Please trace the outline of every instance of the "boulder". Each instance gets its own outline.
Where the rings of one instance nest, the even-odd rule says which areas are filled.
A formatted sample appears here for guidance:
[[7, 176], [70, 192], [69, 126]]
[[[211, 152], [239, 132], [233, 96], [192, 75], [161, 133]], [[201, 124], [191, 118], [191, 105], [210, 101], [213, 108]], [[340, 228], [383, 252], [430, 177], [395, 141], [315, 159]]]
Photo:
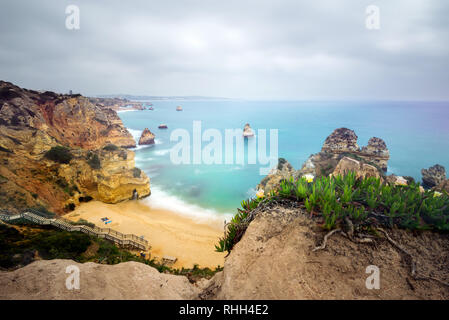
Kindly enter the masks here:
[[246, 137], [252, 137], [254, 136], [254, 132], [248, 123], [246, 124], [245, 125], [243, 131], [243, 136]]
[[444, 167], [438, 164], [435, 165], [427, 169], [423, 169], [421, 170], [422, 176], [423, 186], [429, 188], [431, 188], [437, 186], [442, 183], [446, 180], [446, 172]]
[[140, 145], [150, 145], [155, 143], [154, 138], [155, 140], [155, 135], [147, 128], [145, 128], [145, 129], [142, 133], [138, 143]]
[[393, 174], [388, 176], [387, 175], [386, 181], [391, 185], [396, 185], [394, 186], [401, 185], [407, 185], [409, 184], [409, 180], [405, 177], [399, 176], [397, 176]]
[[344, 176], [350, 172], [354, 172], [357, 178], [372, 177], [381, 178], [380, 174], [376, 167], [348, 157], [343, 157], [340, 161], [331, 175], [337, 176], [338, 175]]

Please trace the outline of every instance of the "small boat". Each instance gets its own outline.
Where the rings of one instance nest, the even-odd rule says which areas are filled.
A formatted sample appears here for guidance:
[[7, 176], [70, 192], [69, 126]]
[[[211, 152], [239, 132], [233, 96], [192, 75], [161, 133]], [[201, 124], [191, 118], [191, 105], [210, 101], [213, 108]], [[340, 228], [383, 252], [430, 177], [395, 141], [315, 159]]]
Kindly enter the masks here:
[[165, 124], [161, 124], [157, 127], [160, 129], [166, 129], [169, 127]]
[[154, 109], [151, 105], [148, 110], [154, 110]]
[[183, 110], [181, 106], [177, 106], [176, 109], [176, 111], [182, 111]]

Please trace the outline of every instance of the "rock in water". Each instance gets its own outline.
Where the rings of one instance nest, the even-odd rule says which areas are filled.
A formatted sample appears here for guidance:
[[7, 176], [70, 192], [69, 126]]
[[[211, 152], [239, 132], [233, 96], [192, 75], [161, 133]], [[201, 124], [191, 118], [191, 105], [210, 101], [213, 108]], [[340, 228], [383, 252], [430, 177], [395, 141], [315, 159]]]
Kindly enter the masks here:
[[252, 137], [254, 136], [254, 132], [250, 126], [248, 122], [247, 124], [245, 124], [243, 131], [243, 136], [246, 137]]
[[335, 130], [332, 134], [327, 137], [322, 148], [323, 152], [333, 153], [359, 151], [359, 147], [357, 143], [358, 138], [354, 131], [346, 128], [340, 128]]
[[177, 106], [176, 109], [176, 111], [182, 111], [183, 110], [181, 106]]
[[150, 145], [155, 143], [154, 138], [155, 140], [155, 135], [147, 128], [145, 128], [145, 129], [142, 133], [138, 143], [140, 145]]
[[317, 177], [333, 173], [339, 163], [345, 156], [373, 166], [377, 168], [382, 176], [387, 170], [389, 157], [390, 157], [386, 144], [381, 138], [374, 137], [369, 140], [368, 145], [360, 149], [357, 142], [358, 138], [354, 131], [346, 128], [340, 128], [333, 131], [333, 133], [327, 137], [320, 152], [315, 154], [311, 155], [298, 172], [296, 176], [302, 176], [306, 174], [311, 174]]
[[438, 164], [437, 164], [427, 169], [422, 169], [421, 171], [422, 175], [422, 179], [424, 187], [431, 188], [439, 185], [446, 181], [446, 172], [444, 167]]

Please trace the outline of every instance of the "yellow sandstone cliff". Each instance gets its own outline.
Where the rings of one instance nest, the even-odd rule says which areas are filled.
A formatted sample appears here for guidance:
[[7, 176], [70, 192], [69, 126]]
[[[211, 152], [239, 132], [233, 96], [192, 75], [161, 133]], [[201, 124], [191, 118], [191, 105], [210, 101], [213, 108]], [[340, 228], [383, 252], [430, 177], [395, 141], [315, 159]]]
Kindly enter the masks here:
[[[10, 83], [0, 81], [0, 200], [4, 209], [19, 211], [29, 207], [43, 207], [59, 213], [72, 209], [81, 201], [92, 199], [113, 203], [137, 197], [144, 197], [150, 194], [149, 178], [135, 166], [134, 153], [123, 148], [135, 147], [135, 142], [132, 136], [126, 129], [115, 111], [92, 104], [87, 98], [79, 95], [63, 95], [50, 92], [41, 93], [20, 88]], [[49, 159], [46, 154], [51, 148], [63, 146], [70, 157], [69, 161], [57, 161]]]

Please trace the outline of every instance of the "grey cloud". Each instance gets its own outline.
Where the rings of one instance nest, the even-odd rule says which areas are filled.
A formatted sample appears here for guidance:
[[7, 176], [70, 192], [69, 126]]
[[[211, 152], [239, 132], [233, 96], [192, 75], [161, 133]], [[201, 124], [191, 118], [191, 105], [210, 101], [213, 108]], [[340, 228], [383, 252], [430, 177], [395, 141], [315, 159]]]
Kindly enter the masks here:
[[[88, 95], [114, 93], [161, 95], [198, 95], [264, 99], [349, 99], [448, 99], [449, 35], [449, 4], [443, 0], [353, 0], [339, 1], [327, 0], [305, 1], [294, 0], [224, 1], [213, 0], [159, 1], [96, 1], [82, 0], [46, 1], [2, 0], [0, 15], [0, 78], [31, 88], [64, 91], [71, 89]], [[81, 12], [81, 30], [71, 32], [65, 28], [65, 7], [70, 4], [78, 4]], [[370, 31], [365, 28], [365, 7], [371, 4], [378, 5], [381, 11], [381, 31]]]

